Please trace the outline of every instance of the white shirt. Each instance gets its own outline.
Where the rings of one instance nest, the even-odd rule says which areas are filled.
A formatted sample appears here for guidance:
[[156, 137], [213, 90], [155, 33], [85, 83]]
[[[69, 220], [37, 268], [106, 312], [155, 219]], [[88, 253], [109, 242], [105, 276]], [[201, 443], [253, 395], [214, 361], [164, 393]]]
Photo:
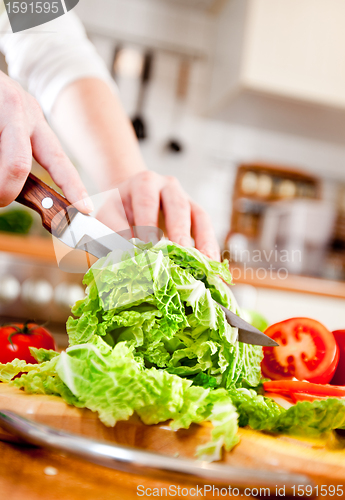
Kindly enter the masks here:
[[32, 94], [40, 104], [48, 120], [50, 113], [58, 95], [64, 87], [81, 78], [94, 77], [104, 80], [114, 89], [115, 84], [104, 62], [97, 53], [95, 48], [87, 38], [84, 27], [76, 15], [72, 11], [50, 22], [19, 33], [13, 33], [4, 7], [3, 0], [0, 0], [0, 51], [4, 53], [8, 67], [9, 76], [20, 83], [24, 89]]

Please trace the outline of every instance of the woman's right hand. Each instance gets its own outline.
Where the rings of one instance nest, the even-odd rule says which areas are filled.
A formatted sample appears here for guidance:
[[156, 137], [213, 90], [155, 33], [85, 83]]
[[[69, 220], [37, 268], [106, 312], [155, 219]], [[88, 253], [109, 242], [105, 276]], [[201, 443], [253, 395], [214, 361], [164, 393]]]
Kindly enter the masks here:
[[49, 126], [37, 101], [29, 94], [23, 90], [21, 86], [2, 72], [0, 74], [0, 207], [8, 206], [20, 193], [32, 166], [32, 157], [47, 170], [54, 181], [62, 190], [68, 200], [76, 206], [82, 213], [89, 213], [93, 208], [85, 188], [75, 168], [64, 152], [57, 138]]

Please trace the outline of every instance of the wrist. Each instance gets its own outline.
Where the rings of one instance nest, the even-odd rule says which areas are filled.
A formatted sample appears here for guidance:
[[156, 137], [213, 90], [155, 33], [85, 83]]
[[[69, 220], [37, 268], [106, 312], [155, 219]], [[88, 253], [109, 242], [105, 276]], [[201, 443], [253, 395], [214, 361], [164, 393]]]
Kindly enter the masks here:
[[103, 167], [98, 164], [97, 169], [93, 171], [93, 177], [98, 187], [102, 190], [106, 190], [115, 188], [139, 173], [147, 170], [147, 169], [142, 158], [141, 157], [136, 160], [135, 165], [127, 165], [127, 162], [119, 161], [119, 159], [115, 158], [107, 162]]

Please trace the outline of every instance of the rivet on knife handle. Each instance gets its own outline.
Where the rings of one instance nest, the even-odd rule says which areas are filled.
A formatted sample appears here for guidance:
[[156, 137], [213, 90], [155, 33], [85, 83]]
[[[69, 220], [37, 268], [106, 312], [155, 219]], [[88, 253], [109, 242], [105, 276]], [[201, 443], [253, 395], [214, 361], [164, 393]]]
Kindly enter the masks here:
[[26, 182], [21, 192], [16, 199], [17, 202], [34, 210], [41, 216], [43, 226], [50, 232], [57, 236], [63, 232], [66, 227], [78, 212], [64, 197], [32, 174], [29, 174]]

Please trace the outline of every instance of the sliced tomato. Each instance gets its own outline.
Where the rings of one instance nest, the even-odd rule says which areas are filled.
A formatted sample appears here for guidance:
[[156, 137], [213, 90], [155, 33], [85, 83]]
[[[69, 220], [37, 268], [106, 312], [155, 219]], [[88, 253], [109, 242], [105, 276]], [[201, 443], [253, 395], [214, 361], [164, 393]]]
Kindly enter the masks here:
[[331, 385], [345, 385], [345, 330], [337, 330], [332, 332], [334, 336], [339, 349], [339, 362], [334, 375], [331, 381]]
[[303, 394], [307, 394], [316, 396], [341, 398], [345, 397], [345, 386], [335, 386], [327, 384], [320, 384], [303, 381], [289, 380], [284, 379], [282, 380], [277, 380], [266, 382], [263, 385], [265, 391], [279, 394], [288, 395], [296, 394], [298, 393]]
[[262, 364], [262, 371], [264, 376], [275, 380], [280, 379], [292, 379], [305, 380], [316, 383], [325, 384], [331, 380], [335, 372], [339, 359], [339, 350], [332, 333], [325, 328], [322, 324], [315, 320], [307, 318], [293, 318], [275, 324], [266, 329], [265, 334], [275, 340], [281, 346], [277, 347], [263, 347], [264, 357]]
[[325, 400], [329, 398], [326, 396], [317, 396], [309, 394], [301, 393], [292, 393], [291, 396], [292, 401], [295, 403], [302, 401], [306, 401], [311, 402], [318, 400]]

